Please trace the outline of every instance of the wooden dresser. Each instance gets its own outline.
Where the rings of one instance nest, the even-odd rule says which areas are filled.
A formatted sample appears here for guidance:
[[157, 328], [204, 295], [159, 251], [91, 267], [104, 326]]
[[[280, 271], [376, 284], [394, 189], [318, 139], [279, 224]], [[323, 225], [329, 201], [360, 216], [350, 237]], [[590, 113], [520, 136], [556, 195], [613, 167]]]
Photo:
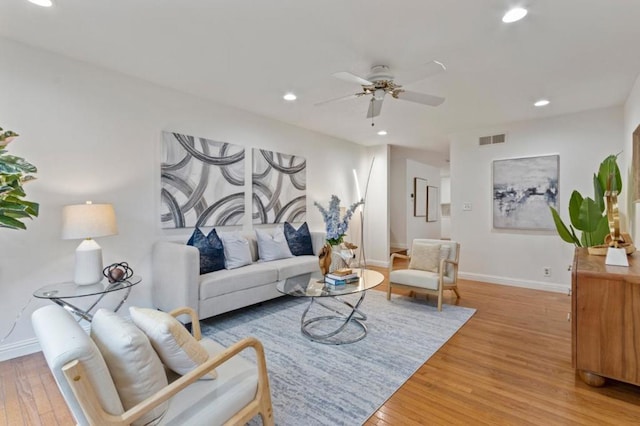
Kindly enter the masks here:
[[640, 253], [636, 252], [628, 257], [630, 267], [604, 265], [605, 257], [588, 255], [586, 248], [576, 248], [572, 270], [572, 366], [577, 369], [581, 378], [589, 385], [600, 386], [604, 384], [606, 377], [640, 386]]

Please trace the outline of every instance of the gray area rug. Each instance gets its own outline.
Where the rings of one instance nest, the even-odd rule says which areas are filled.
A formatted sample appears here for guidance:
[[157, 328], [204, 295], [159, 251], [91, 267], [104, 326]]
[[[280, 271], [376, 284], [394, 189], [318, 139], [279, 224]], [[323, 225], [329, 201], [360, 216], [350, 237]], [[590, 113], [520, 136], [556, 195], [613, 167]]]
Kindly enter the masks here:
[[[308, 340], [300, 333], [300, 318], [310, 299], [287, 296], [227, 314], [202, 321], [202, 333], [227, 347], [245, 336], [256, 336], [265, 347], [276, 425], [358, 425], [364, 422], [427, 360], [475, 313], [473, 309], [444, 305], [442, 313], [423, 300], [393, 295], [391, 301], [387, 301], [385, 292], [369, 291], [360, 309], [367, 314], [368, 335], [361, 341], [345, 345], [325, 345]], [[314, 304], [309, 316], [328, 315], [329, 311]], [[260, 424], [259, 418], [253, 420], [251, 424]], [[343, 298], [355, 302], [358, 298]]]

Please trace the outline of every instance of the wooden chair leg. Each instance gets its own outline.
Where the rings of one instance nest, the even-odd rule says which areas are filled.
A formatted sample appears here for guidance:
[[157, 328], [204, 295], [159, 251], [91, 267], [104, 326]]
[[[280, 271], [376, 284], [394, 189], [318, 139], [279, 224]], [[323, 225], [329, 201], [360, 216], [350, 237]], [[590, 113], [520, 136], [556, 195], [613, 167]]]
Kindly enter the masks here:
[[456, 295], [457, 298], [460, 298], [460, 294], [459, 294], [457, 286], [453, 287], [452, 289]]
[[389, 282], [387, 290], [387, 300], [390, 300], [391, 294], [391, 283]]

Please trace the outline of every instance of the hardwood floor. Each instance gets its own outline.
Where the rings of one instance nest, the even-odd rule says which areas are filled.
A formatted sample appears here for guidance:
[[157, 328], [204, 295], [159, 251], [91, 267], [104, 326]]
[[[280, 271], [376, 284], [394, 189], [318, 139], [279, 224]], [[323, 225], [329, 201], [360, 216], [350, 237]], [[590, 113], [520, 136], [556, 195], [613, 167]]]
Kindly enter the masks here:
[[[640, 425], [640, 388], [611, 380], [602, 388], [592, 388], [581, 382], [571, 367], [570, 325], [566, 318], [570, 308], [570, 298], [565, 295], [462, 280], [459, 285], [462, 299], [448, 298], [444, 303], [453, 303], [477, 309], [476, 314], [367, 421], [366, 425], [445, 425], [456, 424], [479, 425]], [[0, 363], [1, 391], [0, 425], [70, 425], [74, 423], [41, 354], [39, 353]], [[375, 268], [386, 274], [386, 269]]]

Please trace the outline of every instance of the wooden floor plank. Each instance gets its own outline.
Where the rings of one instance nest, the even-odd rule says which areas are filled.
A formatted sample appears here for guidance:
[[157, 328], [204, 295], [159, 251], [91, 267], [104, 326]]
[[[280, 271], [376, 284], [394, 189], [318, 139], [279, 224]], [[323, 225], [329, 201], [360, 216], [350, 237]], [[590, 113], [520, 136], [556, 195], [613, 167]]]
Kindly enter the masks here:
[[[369, 426], [419, 425], [640, 425], [640, 387], [610, 380], [604, 388], [592, 388], [582, 382], [571, 367], [570, 328], [566, 318], [571, 306], [568, 295], [462, 280], [459, 285], [462, 299], [447, 294], [445, 303], [475, 308], [478, 312], [450, 340], [377, 410], [365, 424]], [[74, 422], [40, 353], [0, 363], [1, 384], [0, 425], [68, 425]], [[373, 268], [383, 272], [387, 277], [387, 269]], [[435, 297], [428, 302], [435, 305]], [[385, 283], [380, 290], [386, 291]]]

